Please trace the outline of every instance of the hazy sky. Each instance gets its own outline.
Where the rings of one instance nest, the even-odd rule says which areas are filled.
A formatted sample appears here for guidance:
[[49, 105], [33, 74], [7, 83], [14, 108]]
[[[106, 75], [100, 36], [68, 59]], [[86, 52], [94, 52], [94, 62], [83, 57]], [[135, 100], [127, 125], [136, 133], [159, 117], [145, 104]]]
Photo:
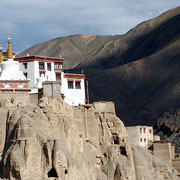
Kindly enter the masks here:
[[12, 35], [13, 50], [18, 53], [34, 45], [54, 38], [75, 34], [102, 35], [115, 35], [123, 34], [141, 22], [157, 16], [166, 11], [179, 5], [180, 5], [180, 0], [0, 0], [0, 7], [1, 18], [0, 25], [0, 45], [1, 43], [6, 50], [7, 42], [7, 36]]

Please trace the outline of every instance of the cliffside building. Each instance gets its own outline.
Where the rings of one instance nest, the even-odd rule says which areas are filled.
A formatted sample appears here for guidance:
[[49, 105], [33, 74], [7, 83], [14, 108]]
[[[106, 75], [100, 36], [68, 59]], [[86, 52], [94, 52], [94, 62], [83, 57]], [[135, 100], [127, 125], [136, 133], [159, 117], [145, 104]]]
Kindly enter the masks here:
[[130, 140], [131, 144], [135, 145], [136, 146], [145, 147], [143, 148], [148, 148], [148, 145], [152, 143], [153, 141], [153, 128], [150, 126], [128, 126], [130, 127], [126, 127]]
[[180, 173], [180, 161], [179, 154], [175, 154], [175, 146], [169, 141], [164, 141], [160, 140], [160, 137], [156, 135], [157, 136], [153, 135], [153, 128], [150, 126], [128, 126], [130, 127], [126, 127], [131, 144], [135, 146], [139, 146], [147, 149], [151, 149], [154, 155], [163, 161], [171, 165], [172, 166]]
[[[58, 81], [60, 86], [61, 86], [60, 91], [63, 96], [66, 103], [73, 106], [77, 106], [80, 104], [85, 104], [86, 101], [85, 96], [85, 82], [84, 84], [85, 74], [81, 74], [63, 73], [63, 67], [64, 59], [60, 58], [51, 57], [35, 56], [18, 57], [17, 59], [14, 52], [12, 54], [10, 41], [8, 42], [7, 52], [1, 52], [1, 62], [0, 66], [2, 70], [1, 71], [0, 80], [9, 80], [8, 77], [10, 77], [18, 79], [18, 87], [22, 86], [22, 83], [20, 84], [19, 80], [23, 81], [24, 87], [30, 88], [31, 93], [38, 93], [43, 87], [43, 82], [54, 82]], [[16, 77], [14, 73], [19, 71], [20, 76]], [[0, 88], [5, 89], [5, 86], [1, 86], [4, 82], [0, 83]], [[9, 90], [10, 86], [8, 87], [7, 81], [6, 86]], [[20, 71], [18, 70], [20, 65]], [[14, 85], [13, 88], [17, 88]], [[9, 53], [11, 54], [9, 57]]]

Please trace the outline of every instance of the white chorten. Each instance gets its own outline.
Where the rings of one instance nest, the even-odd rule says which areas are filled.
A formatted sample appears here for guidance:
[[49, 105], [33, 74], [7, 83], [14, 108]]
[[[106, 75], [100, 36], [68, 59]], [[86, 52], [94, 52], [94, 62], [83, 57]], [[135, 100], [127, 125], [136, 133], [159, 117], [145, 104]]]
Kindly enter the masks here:
[[12, 54], [11, 41], [10, 41], [11, 39], [9, 35], [8, 38], [7, 57], [6, 61], [4, 61], [0, 64], [1, 68], [0, 76], [0, 80], [26, 80], [26, 78], [23, 73], [23, 72], [19, 70], [20, 64], [19, 62], [13, 60], [15, 59], [12, 58]]

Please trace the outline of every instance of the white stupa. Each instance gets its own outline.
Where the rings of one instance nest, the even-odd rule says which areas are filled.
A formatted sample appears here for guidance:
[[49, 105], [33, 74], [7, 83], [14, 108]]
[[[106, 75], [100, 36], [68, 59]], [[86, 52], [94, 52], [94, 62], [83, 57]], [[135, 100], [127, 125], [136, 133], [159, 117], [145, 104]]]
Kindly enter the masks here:
[[20, 64], [19, 62], [15, 61], [14, 60], [12, 57], [11, 41], [9, 40], [11, 40], [10, 36], [8, 36], [8, 40], [7, 57], [6, 61], [3, 61], [0, 65], [1, 67], [0, 80], [26, 80], [26, 78], [23, 73], [23, 72], [19, 70]]
[[[18, 91], [21, 90], [28, 90], [29, 92], [29, 79], [28, 81], [22, 71], [19, 70], [20, 66], [20, 63], [16, 61], [14, 61], [12, 54], [11, 42], [11, 38], [12, 37], [8, 36], [8, 41], [7, 54], [6, 61], [3, 61], [2, 50], [0, 50], [0, 70], [1, 68], [0, 77], [0, 89], [1, 91], [8, 90]], [[3, 48], [1, 47], [0, 47], [1, 49]]]

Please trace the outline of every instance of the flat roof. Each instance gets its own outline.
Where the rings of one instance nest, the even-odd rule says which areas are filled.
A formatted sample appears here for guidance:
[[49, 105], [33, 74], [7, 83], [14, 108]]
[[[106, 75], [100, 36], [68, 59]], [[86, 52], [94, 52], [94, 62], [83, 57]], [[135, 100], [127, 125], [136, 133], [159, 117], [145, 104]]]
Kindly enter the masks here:
[[158, 141], [154, 141], [154, 143], [173, 143], [169, 140], [156, 140]]
[[32, 55], [32, 56], [18, 57], [13, 59], [16, 61], [24, 61], [24, 62], [28, 61], [32, 61], [36, 60], [41, 61], [47, 61], [62, 62], [63, 64], [64, 60], [63, 58], [52, 57], [40, 56], [36, 55]]
[[64, 73], [64, 77], [67, 78], [72, 78], [77, 79], [75, 78], [80, 79], [85, 79], [85, 75], [83, 74], [78, 74], [68, 73]]
[[126, 126], [124, 127], [128, 128], [141, 127], [149, 127], [154, 128], [151, 126], [139, 125], [135, 125], [137, 126]]

